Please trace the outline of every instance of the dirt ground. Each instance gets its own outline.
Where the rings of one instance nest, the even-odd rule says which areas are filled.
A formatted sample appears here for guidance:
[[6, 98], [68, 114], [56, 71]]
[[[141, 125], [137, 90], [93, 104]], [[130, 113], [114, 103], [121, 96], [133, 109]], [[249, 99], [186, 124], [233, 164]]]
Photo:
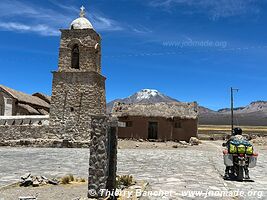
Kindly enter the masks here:
[[118, 142], [118, 149], [165, 149], [182, 148], [187, 148], [189, 144], [188, 145], [184, 145], [178, 142], [169, 141], [165, 142], [152, 142], [141, 140], [142, 141], [136, 140], [125, 140], [119, 139]]

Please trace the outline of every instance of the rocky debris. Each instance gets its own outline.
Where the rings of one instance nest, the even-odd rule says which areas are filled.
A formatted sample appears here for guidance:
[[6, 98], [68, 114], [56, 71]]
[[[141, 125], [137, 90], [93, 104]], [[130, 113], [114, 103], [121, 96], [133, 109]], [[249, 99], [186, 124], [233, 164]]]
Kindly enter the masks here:
[[263, 146], [267, 145], [267, 138], [265, 137], [256, 137], [256, 138], [251, 140], [252, 143], [258, 145]]
[[194, 145], [198, 145], [202, 142], [197, 138], [195, 137], [191, 137], [189, 141], [189, 144]]
[[190, 145], [185, 141], [179, 141], [180, 144], [185, 145]]
[[21, 177], [22, 180], [25, 180], [31, 176], [31, 174], [29, 173], [27, 173], [22, 176]]
[[258, 136], [254, 134], [250, 134], [249, 137], [250, 137], [249, 140], [256, 139], [258, 138]]
[[33, 179], [29, 177], [30, 178], [28, 178], [24, 180], [20, 183], [20, 186], [24, 186], [25, 187], [29, 186], [33, 184]]
[[36, 180], [35, 179], [32, 183], [33, 188], [34, 187], [38, 187], [40, 184], [40, 182]]
[[144, 140], [142, 139], [137, 140], [140, 142], [144, 142]]
[[55, 179], [49, 179], [44, 176], [33, 176], [29, 173], [26, 174], [22, 176], [21, 177], [22, 180], [21, 181], [19, 185], [22, 187], [22, 186], [27, 187], [29, 186], [38, 187], [42, 185], [50, 184], [54, 185], [58, 185], [59, 183], [60, 182]]
[[57, 148], [88, 148], [90, 145], [91, 144], [87, 141], [80, 141], [64, 140], [46, 139], [21, 139], [19, 140], [1, 140], [0, 142], [0, 146], [4, 146], [17, 147], [21, 146], [34, 147], [38, 147]]
[[189, 145], [190, 144], [185, 141], [178, 141], [177, 144], [172, 145], [172, 148], [187, 148]]
[[37, 198], [32, 196], [28, 196], [30, 197], [19, 197], [19, 200], [37, 200]]
[[60, 183], [56, 180], [50, 180], [49, 178], [48, 183], [54, 185], [58, 185]]

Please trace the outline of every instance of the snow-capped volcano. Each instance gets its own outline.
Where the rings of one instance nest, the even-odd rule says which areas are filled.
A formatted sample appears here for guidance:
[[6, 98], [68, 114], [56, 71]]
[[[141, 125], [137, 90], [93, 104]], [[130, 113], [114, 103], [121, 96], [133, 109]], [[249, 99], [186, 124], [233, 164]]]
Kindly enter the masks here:
[[122, 102], [127, 103], [153, 103], [164, 102], [168, 102], [177, 101], [177, 100], [165, 95], [161, 93], [157, 90], [153, 89], [142, 89], [141, 91], [137, 92], [136, 93], [132, 95], [127, 98], [123, 99]]
[[160, 92], [156, 90], [152, 89], [144, 89], [136, 93], [137, 94], [136, 99], [140, 101], [144, 99], [149, 99], [158, 95], [161, 96], [162, 96]]
[[153, 89], [143, 89], [126, 98], [122, 99], [117, 99], [108, 103], [107, 105], [107, 109], [109, 113], [110, 112], [112, 107], [113, 107], [114, 102], [121, 101], [119, 102], [128, 103], [149, 103], [168, 102], [177, 102], [179, 101], [163, 94], [157, 90]]

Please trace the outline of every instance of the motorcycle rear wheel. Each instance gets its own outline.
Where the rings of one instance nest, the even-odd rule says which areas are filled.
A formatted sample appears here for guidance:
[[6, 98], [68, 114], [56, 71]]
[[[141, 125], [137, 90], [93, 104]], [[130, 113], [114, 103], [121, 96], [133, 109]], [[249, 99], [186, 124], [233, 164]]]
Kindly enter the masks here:
[[237, 174], [237, 181], [243, 181], [244, 177], [244, 170], [243, 166], [238, 166], [237, 171], [238, 169]]

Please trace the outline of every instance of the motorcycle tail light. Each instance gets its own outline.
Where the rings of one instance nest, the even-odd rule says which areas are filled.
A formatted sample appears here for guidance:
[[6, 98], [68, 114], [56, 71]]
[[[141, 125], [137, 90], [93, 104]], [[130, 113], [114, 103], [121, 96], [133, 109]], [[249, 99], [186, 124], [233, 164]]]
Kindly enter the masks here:
[[239, 156], [244, 157], [246, 155], [242, 154], [239, 154]]
[[253, 153], [253, 156], [258, 156], [258, 153]]
[[225, 155], [229, 153], [228, 152], [227, 150], [223, 150], [223, 154]]

